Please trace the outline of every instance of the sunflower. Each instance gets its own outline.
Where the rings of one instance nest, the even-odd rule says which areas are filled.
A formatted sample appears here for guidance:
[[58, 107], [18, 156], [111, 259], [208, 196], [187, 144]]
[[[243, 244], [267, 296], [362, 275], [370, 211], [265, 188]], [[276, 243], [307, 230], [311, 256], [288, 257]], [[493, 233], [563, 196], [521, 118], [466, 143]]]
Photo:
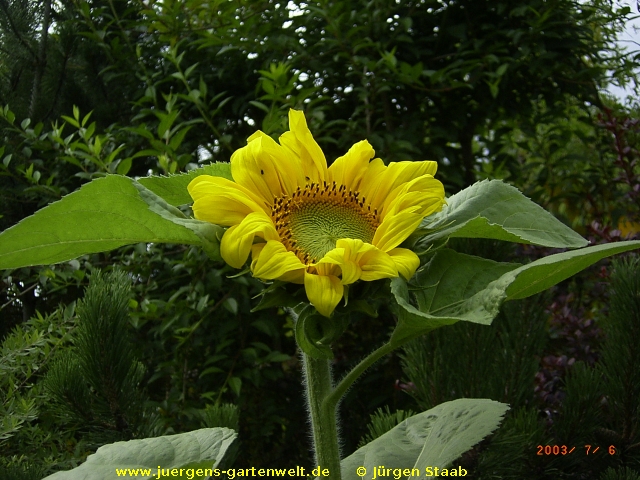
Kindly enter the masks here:
[[231, 158], [232, 180], [202, 174], [190, 182], [187, 189], [194, 200], [193, 209], [195, 218], [228, 227], [221, 240], [221, 256], [231, 267], [242, 268], [251, 253], [250, 269], [255, 277], [265, 280], [278, 280], [303, 284], [310, 302], [322, 316], [330, 316], [344, 294], [345, 287], [359, 280], [370, 281], [401, 276], [410, 279], [419, 265], [419, 258], [411, 250], [398, 247], [418, 226], [424, 217], [440, 210], [444, 203], [443, 183], [433, 178], [438, 165], [434, 161], [398, 162], [385, 166], [381, 159], [374, 159], [374, 150], [366, 140], [355, 144], [329, 167], [322, 151], [309, 130], [302, 112], [289, 110], [289, 130], [280, 137], [280, 145], [260, 130], [248, 138], [247, 145], [234, 152]]

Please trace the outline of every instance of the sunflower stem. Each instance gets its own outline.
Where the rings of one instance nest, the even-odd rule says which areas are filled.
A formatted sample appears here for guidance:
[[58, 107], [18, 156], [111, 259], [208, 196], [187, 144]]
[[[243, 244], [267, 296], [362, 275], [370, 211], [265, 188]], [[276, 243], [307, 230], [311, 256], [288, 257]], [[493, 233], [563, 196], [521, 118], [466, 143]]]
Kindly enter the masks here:
[[325, 359], [317, 359], [302, 353], [308, 404], [312, 428], [315, 456], [315, 468], [319, 466], [322, 470], [328, 469], [331, 480], [341, 480], [340, 457], [337, 422], [337, 403], [326, 401], [333, 391], [331, 371], [329, 361]]
[[399, 345], [391, 345], [391, 343], [385, 343], [366, 357], [344, 377], [326, 398], [325, 403], [327, 404], [327, 408], [337, 408], [338, 403], [351, 385], [356, 381], [359, 376], [363, 374], [365, 370], [382, 357], [397, 348]]

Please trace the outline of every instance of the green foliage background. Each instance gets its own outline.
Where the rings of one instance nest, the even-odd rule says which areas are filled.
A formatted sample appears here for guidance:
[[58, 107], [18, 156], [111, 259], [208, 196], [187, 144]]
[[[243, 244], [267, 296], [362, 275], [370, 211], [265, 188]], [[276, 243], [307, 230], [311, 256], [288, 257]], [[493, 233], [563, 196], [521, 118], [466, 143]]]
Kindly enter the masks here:
[[[607, 1], [385, 1], [298, 2], [273, 1], [0, 0], [0, 228], [2, 230], [107, 172], [135, 177], [183, 172], [211, 161], [226, 161], [258, 127], [273, 136], [286, 130], [286, 112], [290, 107], [304, 110], [313, 133], [330, 160], [342, 154], [355, 142], [366, 137], [385, 161], [434, 159], [450, 195], [482, 178], [504, 178], [582, 233], [610, 240], [638, 231], [637, 105], [620, 106], [600, 92], [609, 82], [634, 82], [637, 57], [619, 50], [614, 41], [630, 10]], [[91, 272], [119, 266], [131, 281], [127, 327], [124, 328], [142, 370], [139, 383], [148, 414], [135, 429], [103, 422], [103, 438], [128, 438], [150, 428], [157, 434], [228, 425], [234, 413], [220, 413], [227, 402], [237, 405], [242, 453], [235, 466], [286, 467], [310, 463], [298, 359], [290, 320], [282, 310], [270, 309], [251, 314], [262, 286], [249, 276], [233, 277], [238, 272], [207, 260], [206, 254], [191, 246], [140, 244], [52, 266], [2, 271], [0, 339], [0, 469], [6, 468], [5, 478], [33, 478], [81, 463], [100, 443], [73, 419], [64, 420], [42, 379], [75, 344], [83, 316], [75, 311]], [[408, 357], [390, 356], [372, 368], [342, 402], [345, 454], [353, 451], [366, 431], [370, 414], [381, 405], [392, 409], [424, 409], [450, 397], [428, 400], [407, 394]], [[510, 360], [508, 396], [498, 397], [504, 375], [489, 366], [468, 379], [468, 394], [531, 406], [536, 358], [544, 355], [544, 338], [548, 336], [542, 305], [527, 313], [504, 313], [530, 319], [529, 357]], [[371, 346], [381, 343], [395, 322], [388, 311], [377, 319], [356, 320], [335, 348], [337, 375], [359, 361]], [[548, 407], [544, 403], [526, 411], [514, 409], [503, 435], [495, 438], [498, 446], [516, 436], [523, 450], [550, 437], [536, 413]], [[592, 317], [605, 305], [595, 294], [596, 282], [588, 276], [560, 291], [576, 291], [576, 302], [586, 304]], [[503, 362], [487, 354], [487, 359], [503, 364], [513, 352], [522, 351], [518, 330], [505, 327]], [[490, 336], [494, 330], [459, 324], [460, 335]], [[498, 452], [470, 464], [505, 468]], [[442, 374], [457, 368], [444, 352]], [[561, 461], [538, 475], [560, 475]], [[504, 255], [535, 255], [534, 251], [505, 252]]]

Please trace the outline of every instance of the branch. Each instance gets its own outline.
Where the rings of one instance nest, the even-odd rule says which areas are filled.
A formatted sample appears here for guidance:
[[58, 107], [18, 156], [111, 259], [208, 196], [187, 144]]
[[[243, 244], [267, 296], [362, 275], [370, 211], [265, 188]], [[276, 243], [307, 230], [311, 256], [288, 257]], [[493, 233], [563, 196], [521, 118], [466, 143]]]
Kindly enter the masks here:
[[34, 289], [38, 286], [38, 283], [36, 283], [24, 290], [17, 295], [1, 306], [0, 307], [0, 311], [9, 306], [10, 305], [21, 296], [29, 292]]

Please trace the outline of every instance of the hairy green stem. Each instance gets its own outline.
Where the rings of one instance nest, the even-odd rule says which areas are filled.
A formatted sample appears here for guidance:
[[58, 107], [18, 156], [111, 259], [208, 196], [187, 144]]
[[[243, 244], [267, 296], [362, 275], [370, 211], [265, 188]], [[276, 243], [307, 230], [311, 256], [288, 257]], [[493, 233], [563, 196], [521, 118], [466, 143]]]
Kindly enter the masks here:
[[315, 468], [319, 466], [323, 469], [328, 468], [331, 480], [341, 480], [340, 459], [336, 412], [337, 404], [326, 401], [333, 391], [332, 380], [329, 361], [325, 359], [315, 359], [303, 352], [304, 372], [309, 410], [311, 421], [315, 453]]
[[374, 363], [383, 356], [397, 348], [399, 345], [392, 345], [389, 343], [385, 343], [366, 357], [346, 375], [326, 398], [325, 402], [328, 408], [336, 409], [340, 400], [347, 390], [357, 379], [362, 373]]

